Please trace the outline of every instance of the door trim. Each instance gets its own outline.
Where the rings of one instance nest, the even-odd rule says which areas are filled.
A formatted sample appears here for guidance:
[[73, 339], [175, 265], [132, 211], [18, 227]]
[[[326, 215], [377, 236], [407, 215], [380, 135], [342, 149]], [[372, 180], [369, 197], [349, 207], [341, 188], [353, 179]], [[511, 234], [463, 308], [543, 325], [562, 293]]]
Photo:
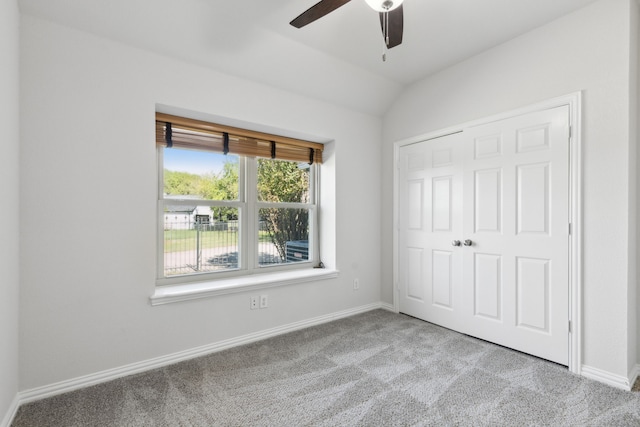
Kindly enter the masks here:
[[399, 312], [398, 243], [399, 217], [398, 207], [399, 199], [399, 151], [401, 147], [438, 138], [463, 131], [468, 128], [514, 117], [533, 112], [564, 106], [569, 106], [570, 145], [569, 152], [569, 213], [571, 228], [569, 240], [569, 316], [570, 327], [569, 332], [569, 344], [568, 367], [571, 372], [581, 375], [582, 359], [582, 153], [581, 149], [582, 127], [581, 120], [582, 92], [578, 91], [570, 94], [546, 100], [541, 102], [469, 122], [394, 142], [393, 191], [393, 306], [395, 313]]

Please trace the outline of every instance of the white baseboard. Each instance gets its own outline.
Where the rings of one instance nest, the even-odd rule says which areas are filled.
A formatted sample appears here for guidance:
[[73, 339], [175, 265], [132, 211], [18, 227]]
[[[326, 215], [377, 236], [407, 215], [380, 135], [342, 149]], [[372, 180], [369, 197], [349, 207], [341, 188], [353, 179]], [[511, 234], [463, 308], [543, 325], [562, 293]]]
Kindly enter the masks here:
[[629, 374], [630, 386], [632, 389], [640, 374], [640, 364], [636, 364], [633, 368]]
[[16, 395], [13, 400], [6, 413], [6, 414], [0, 423], [0, 427], [9, 427], [14, 419], [20, 405], [19, 395]]
[[17, 403], [22, 404], [102, 383], [130, 375], [135, 374], [180, 362], [237, 346], [242, 345], [298, 330], [381, 308], [387, 309], [386, 304], [379, 302], [308, 319], [222, 341], [159, 357], [91, 374], [20, 392]]
[[[630, 378], [615, 374], [596, 368], [584, 365], [582, 365], [581, 371], [581, 375], [587, 378], [595, 380], [604, 383], [613, 387], [629, 391], [633, 385], [633, 382], [630, 382]], [[637, 371], [637, 365], [635, 371]]]
[[381, 307], [382, 309], [396, 313], [397, 313], [397, 310], [395, 308], [394, 304], [382, 303], [381, 302]]

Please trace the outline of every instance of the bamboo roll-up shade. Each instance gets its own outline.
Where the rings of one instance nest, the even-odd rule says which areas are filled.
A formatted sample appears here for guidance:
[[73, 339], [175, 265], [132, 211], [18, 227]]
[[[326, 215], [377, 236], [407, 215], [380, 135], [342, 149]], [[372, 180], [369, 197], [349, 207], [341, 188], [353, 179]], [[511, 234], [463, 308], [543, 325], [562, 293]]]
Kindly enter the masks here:
[[160, 146], [188, 149], [193, 149], [216, 152], [225, 153], [225, 134], [228, 134], [228, 153], [246, 156], [252, 156], [310, 163], [322, 163], [323, 144], [275, 135], [257, 132], [160, 113], [156, 113], [156, 144]]

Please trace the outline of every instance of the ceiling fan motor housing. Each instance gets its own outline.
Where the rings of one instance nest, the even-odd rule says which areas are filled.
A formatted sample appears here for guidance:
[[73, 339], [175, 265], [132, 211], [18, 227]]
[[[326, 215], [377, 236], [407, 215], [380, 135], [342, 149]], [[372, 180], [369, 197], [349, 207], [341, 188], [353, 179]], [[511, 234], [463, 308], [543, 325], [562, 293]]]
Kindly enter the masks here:
[[379, 12], [388, 12], [397, 8], [402, 4], [403, 0], [365, 0], [370, 7], [375, 10]]

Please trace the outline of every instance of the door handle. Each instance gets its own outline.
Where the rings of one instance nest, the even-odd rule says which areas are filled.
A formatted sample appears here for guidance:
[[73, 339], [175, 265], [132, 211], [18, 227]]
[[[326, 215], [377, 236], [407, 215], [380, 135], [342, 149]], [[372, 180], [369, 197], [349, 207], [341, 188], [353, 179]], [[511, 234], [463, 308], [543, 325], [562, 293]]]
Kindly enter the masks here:
[[452, 246], [459, 246], [461, 245], [461, 241], [459, 240], [453, 240], [452, 242]]
[[467, 238], [464, 242], [464, 246], [472, 246], [473, 243], [472, 240], [468, 239]]

